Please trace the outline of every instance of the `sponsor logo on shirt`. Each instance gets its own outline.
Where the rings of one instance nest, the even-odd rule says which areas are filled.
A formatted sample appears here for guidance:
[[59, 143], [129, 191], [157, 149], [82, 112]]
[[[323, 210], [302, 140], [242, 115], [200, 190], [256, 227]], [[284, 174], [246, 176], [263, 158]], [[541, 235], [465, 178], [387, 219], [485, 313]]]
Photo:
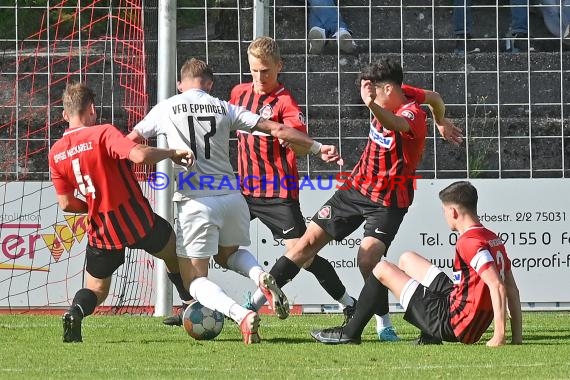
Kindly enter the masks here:
[[391, 137], [386, 137], [381, 134], [383, 133], [378, 132], [372, 123], [371, 123], [370, 127], [369, 138], [377, 144], [385, 148], [390, 148], [395, 138]]

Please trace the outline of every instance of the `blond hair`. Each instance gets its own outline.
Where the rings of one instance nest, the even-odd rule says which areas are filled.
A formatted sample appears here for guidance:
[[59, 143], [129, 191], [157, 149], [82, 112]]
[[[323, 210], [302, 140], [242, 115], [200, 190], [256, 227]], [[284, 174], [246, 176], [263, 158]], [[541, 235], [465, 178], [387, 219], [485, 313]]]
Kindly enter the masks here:
[[191, 58], [186, 61], [182, 66], [180, 70], [180, 80], [188, 79], [199, 78], [206, 80], [214, 81], [213, 70], [203, 61], [195, 58]]
[[278, 45], [276, 41], [269, 37], [259, 37], [251, 42], [247, 50], [248, 55], [250, 55], [258, 59], [265, 60], [271, 59], [275, 62], [280, 62], [281, 60], [280, 50]]
[[94, 101], [95, 96], [93, 91], [85, 84], [76, 82], [78, 83], [71, 83], [67, 85], [62, 96], [62, 99], [64, 110], [69, 116], [78, 115], [82, 115]]

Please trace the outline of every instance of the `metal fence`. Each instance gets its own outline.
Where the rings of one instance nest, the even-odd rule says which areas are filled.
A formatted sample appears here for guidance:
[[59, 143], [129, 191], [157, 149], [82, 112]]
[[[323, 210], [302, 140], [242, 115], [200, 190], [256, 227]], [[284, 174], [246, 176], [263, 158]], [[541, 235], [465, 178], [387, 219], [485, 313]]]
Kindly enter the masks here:
[[[193, 56], [207, 60], [216, 72], [215, 95], [227, 99], [234, 84], [249, 80], [246, 49], [255, 32], [273, 36], [281, 46], [285, 66], [280, 79], [292, 92], [305, 111], [311, 136], [339, 145], [348, 167], [356, 162], [367, 138], [369, 114], [360, 101], [355, 79], [363, 66], [383, 56], [393, 56], [403, 64], [406, 83], [440, 92], [447, 104], [447, 114], [464, 130], [466, 141], [461, 148], [452, 147], [438, 137], [435, 127], [431, 125], [420, 174], [426, 178], [475, 177], [488, 178], [537, 177], [570, 177], [570, 67], [569, 38], [553, 36], [545, 25], [542, 12], [547, 9], [563, 14], [569, 12], [570, 4], [564, 3], [550, 7], [538, 4], [523, 7], [528, 23], [529, 39], [520, 41], [536, 49], [530, 52], [506, 52], [513, 8], [518, 8], [509, 2], [478, 1], [471, 8], [474, 20], [471, 39], [457, 38], [453, 21], [454, 3], [450, 0], [399, 0], [357, 0], [337, 1], [335, 7], [346, 21], [357, 46], [353, 54], [344, 54], [331, 37], [321, 54], [310, 54], [310, 42], [307, 38], [309, 14], [320, 8], [291, 0], [256, 1], [230, 0], [177, 0], [177, 61]], [[0, 121], [27, 105], [27, 85], [13, 85], [14, 70], [34, 72], [34, 67], [13, 65], [22, 46], [48, 42], [30, 40], [49, 2], [40, 0], [0, 5], [2, 28], [0, 38], [2, 73], [0, 87], [13, 89], [18, 103], [6, 106], [6, 95], [1, 95], [4, 105], [0, 106]], [[47, 136], [16, 132], [35, 128], [18, 124], [12, 133], [1, 127], [0, 134], [2, 161], [20, 162], [32, 145], [44, 146]], [[14, 180], [22, 170], [37, 174], [36, 178], [45, 178], [47, 166], [43, 160], [33, 160], [23, 168], [17, 165], [1, 168]], [[156, 3], [146, 2], [145, 25], [147, 44], [154, 47]], [[301, 172], [313, 175], [336, 170], [311, 159], [300, 159]], [[114, 103], [109, 99], [102, 99], [102, 118], [120, 125], [124, 120], [122, 114], [114, 111]], [[146, 88], [152, 105], [156, 92], [154, 55], [150, 55], [147, 64], [148, 84]], [[92, 80], [100, 82], [101, 88], [112, 88], [113, 74], [92, 73]], [[52, 61], [62, 52], [48, 51], [44, 54]], [[454, 52], [456, 45], [467, 49], [468, 53]], [[75, 64], [81, 65], [83, 52], [79, 51]], [[563, 33], [567, 20], [561, 18], [559, 22]], [[102, 2], [102, 12], [114, 2]]]

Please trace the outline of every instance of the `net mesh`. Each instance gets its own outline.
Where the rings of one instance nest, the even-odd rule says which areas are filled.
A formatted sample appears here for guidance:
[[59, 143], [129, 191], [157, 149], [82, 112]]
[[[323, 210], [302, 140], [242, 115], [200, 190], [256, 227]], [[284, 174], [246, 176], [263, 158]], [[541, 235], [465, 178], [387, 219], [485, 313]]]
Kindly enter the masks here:
[[[156, 7], [143, 10], [143, 0], [60, 0], [27, 7], [17, 3], [10, 11], [16, 26], [14, 40], [2, 40], [2, 73], [0, 77], [0, 157], [0, 226], [1, 230], [0, 281], [0, 308], [10, 312], [67, 307], [76, 291], [82, 287], [84, 265], [86, 218], [61, 212], [57, 206], [55, 192], [49, 179], [47, 156], [50, 146], [61, 137], [66, 126], [62, 116], [61, 96], [66, 84], [72, 81], [83, 81], [94, 90], [101, 123], [111, 123], [125, 132], [144, 116], [148, 106], [145, 41], [144, 13], [156, 11]], [[151, 312], [154, 260], [143, 251], [127, 250], [125, 264], [115, 273], [111, 292], [101, 311], [124, 312]], [[142, 168], [135, 167], [135, 171], [141, 175]], [[153, 200], [148, 188], [145, 193]]]

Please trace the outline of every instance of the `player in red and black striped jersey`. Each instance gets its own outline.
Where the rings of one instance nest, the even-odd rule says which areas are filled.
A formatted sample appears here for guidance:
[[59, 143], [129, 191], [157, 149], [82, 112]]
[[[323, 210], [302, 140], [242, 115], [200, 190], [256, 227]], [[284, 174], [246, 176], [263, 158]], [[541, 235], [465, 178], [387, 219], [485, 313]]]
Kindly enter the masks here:
[[512, 344], [522, 344], [522, 322], [519, 292], [511, 268], [511, 264], [502, 241], [496, 234], [483, 226], [477, 215], [477, 191], [473, 185], [465, 181], [459, 181], [448, 186], [439, 193], [446, 221], [451, 230], [459, 232], [460, 236], [456, 244], [452, 279], [425, 258], [414, 252], [405, 252], [400, 258], [398, 266], [384, 260], [377, 264], [362, 290], [354, 317], [346, 326], [314, 331], [312, 335], [319, 342], [331, 344], [360, 343], [362, 331], [375, 311], [373, 304], [385, 304], [385, 288], [390, 289], [399, 300], [405, 311], [404, 319], [421, 329], [420, 344], [440, 344], [444, 341], [471, 344], [477, 342], [494, 320], [494, 333], [487, 346], [499, 346], [505, 344], [505, 321], [507, 306], [511, 317]]
[[[426, 115], [417, 101], [430, 101], [438, 127], [445, 137], [455, 143], [461, 143], [461, 132], [444, 117], [445, 109], [442, 99], [438, 94], [410, 87], [402, 87], [403, 71], [399, 63], [389, 60], [385, 60], [368, 66], [361, 74], [361, 98], [375, 117], [370, 126], [368, 141], [359, 162], [344, 183], [313, 217], [305, 234], [295, 246], [287, 251], [285, 257], [279, 259], [270, 272], [281, 285], [290, 281], [298, 272], [303, 263], [310, 259], [332, 239], [341, 240], [354, 231], [364, 222], [364, 237], [358, 251], [359, 268], [364, 278], [368, 277], [374, 267], [386, 253], [413, 199], [416, 169], [421, 159], [427, 134]], [[387, 301], [377, 312], [377, 332], [380, 340], [389, 341], [399, 340], [393, 328], [388, 314], [380, 312], [388, 307]]]
[[[251, 219], [257, 218], [271, 230], [274, 238], [283, 239], [287, 249], [291, 248], [306, 231], [306, 222], [300, 210], [298, 185], [299, 179], [296, 159], [296, 155], [306, 155], [308, 151], [298, 146], [282, 145], [279, 140], [264, 133], [256, 132], [249, 133], [239, 131], [237, 135], [238, 141], [238, 171], [242, 181], [242, 192], [248, 204]], [[240, 84], [234, 87], [231, 93], [230, 103], [241, 106], [263, 117], [307, 133], [305, 119], [299, 106], [290, 93], [278, 80], [278, 75], [282, 67], [282, 63], [278, 45], [274, 40], [268, 37], [260, 37], [253, 41], [248, 48], [248, 60], [253, 82]], [[350, 297], [331, 264], [319, 255], [312, 260], [306, 263], [305, 268], [312, 273], [331, 297], [345, 306], [345, 313], [350, 314], [355, 300]], [[257, 311], [265, 302], [264, 294], [258, 290], [253, 294], [247, 307]], [[323, 161], [330, 162], [327, 157], [322, 156]]]
[[[192, 152], [184, 150], [158, 149], [135, 143], [110, 124], [96, 125], [97, 115], [94, 104], [94, 93], [83, 84], [70, 84], [63, 93], [64, 117], [69, 123], [69, 127], [51, 149], [49, 155], [50, 172], [60, 207], [63, 211], [75, 213], [88, 213], [88, 242], [86, 252], [86, 287], [76, 293], [71, 307], [63, 316], [64, 342], [81, 342], [81, 320], [93, 312], [96, 306], [102, 303], [108, 295], [112, 274], [124, 261], [126, 247], [142, 249], [165, 261], [171, 281], [175, 284], [182, 299], [190, 301], [191, 297], [182, 284], [175, 249], [175, 236], [169, 223], [153, 212], [148, 201], [143, 195], [134, 175], [129, 168], [127, 159], [136, 163], [154, 163], [169, 158], [180, 164], [193, 162]], [[85, 200], [76, 197], [77, 191]]]

